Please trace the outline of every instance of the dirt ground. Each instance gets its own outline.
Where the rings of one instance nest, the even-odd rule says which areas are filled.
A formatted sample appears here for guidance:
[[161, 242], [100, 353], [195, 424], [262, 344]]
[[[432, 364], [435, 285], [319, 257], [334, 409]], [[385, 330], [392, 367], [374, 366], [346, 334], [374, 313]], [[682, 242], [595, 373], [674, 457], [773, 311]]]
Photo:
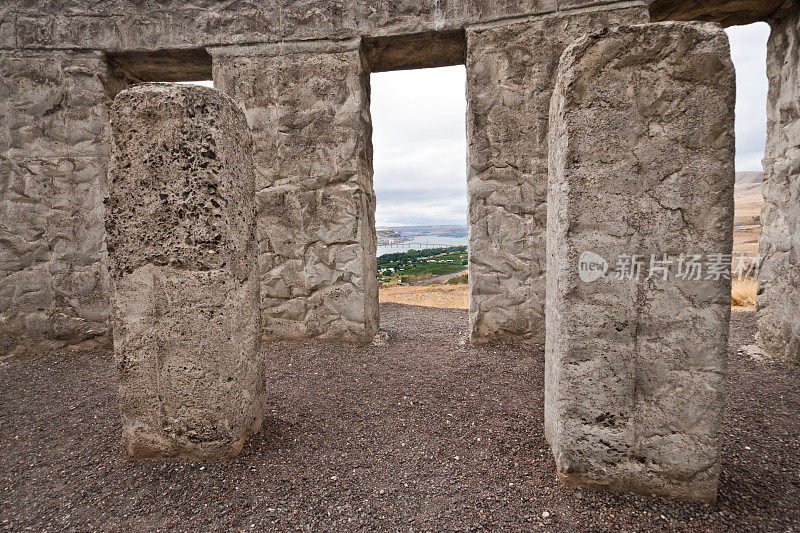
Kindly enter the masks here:
[[232, 462], [206, 464], [175, 461], [127, 462], [120, 456], [120, 421], [116, 405], [114, 368], [109, 354], [80, 352], [55, 353], [0, 362], [0, 531], [313, 530], [430, 530], [490, 528], [511, 530], [616, 531], [692, 530], [697, 531], [795, 531], [800, 521], [800, 371], [779, 364], [753, 362], [738, 347], [753, 342], [753, 313], [734, 313], [729, 358], [729, 406], [726, 417], [722, 477], [718, 505], [685, 504], [664, 499], [564, 488], [555, 478], [553, 461], [543, 435], [543, 353], [540, 345], [468, 345], [466, 311], [381, 304], [382, 339], [370, 346], [280, 342], [267, 346], [270, 411], [262, 430], [246, 446], [242, 454]]

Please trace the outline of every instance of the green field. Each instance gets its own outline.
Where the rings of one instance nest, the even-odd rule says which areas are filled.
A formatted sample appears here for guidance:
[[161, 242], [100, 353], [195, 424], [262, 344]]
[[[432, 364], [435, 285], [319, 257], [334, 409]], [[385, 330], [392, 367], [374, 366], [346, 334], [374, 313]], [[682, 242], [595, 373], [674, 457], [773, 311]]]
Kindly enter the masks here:
[[456, 246], [455, 247], [437, 248], [385, 254], [377, 257], [378, 271], [378, 277], [381, 282], [399, 281], [407, 281], [413, 278], [427, 277], [458, 272], [465, 269], [467, 265], [467, 246]]

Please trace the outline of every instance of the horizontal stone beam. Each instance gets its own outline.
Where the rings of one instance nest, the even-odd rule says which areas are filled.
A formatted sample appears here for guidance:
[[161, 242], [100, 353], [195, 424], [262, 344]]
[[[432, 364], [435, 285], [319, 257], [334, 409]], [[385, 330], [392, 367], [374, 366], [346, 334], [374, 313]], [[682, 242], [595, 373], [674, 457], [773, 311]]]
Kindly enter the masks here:
[[610, 5], [645, 6], [648, 0], [625, 0], [618, 2], [602, 0], [288, 0], [254, 2], [212, 2], [188, 3], [182, 0], [163, 0], [153, 4], [122, 0], [100, 4], [83, 0], [72, 0], [50, 3], [33, 0], [24, 0], [0, 9], [0, 48], [43, 49], [92, 49], [111, 52], [152, 51], [249, 44], [365, 38], [376, 39], [463, 30], [470, 25], [499, 23], [554, 13], [605, 9]]
[[204, 49], [187, 49], [185, 50], [162, 50], [150, 52], [133, 52], [113, 53], [108, 55], [109, 68], [113, 74], [128, 82], [169, 82], [210, 80], [212, 76], [212, 58]]
[[457, 30], [446, 32], [431, 32], [402, 36], [367, 38], [363, 40], [364, 54], [372, 72], [376, 72], [407, 69], [430, 68], [457, 65], [465, 62], [466, 50], [465, 35], [463, 31]]
[[754, 22], [767, 20], [786, 0], [718, 0], [714, 1], [702, 0], [652, 0], [650, 4], [650, 11], [652, 22], [669, 20], [682, 21], [703, 21], [716, 22], [726, 26], [749, 24]]

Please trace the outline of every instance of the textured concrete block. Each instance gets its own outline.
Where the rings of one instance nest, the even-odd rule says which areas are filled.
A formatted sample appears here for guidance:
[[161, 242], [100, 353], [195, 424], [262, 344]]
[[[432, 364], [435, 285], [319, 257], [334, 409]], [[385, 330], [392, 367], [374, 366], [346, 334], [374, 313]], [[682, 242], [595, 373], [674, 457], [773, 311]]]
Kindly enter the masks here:
[[106, 139], [108, 127], [105, 62], [101, 53], [43, 52], [0, 52], [0, 240], [0, 356], [77, 346], [107, 345], [108, 311], [108, 277], [105, 258], [102, 200], [105, 196], [108, 146]]
[[470, 320], [472, 340], [515, 337], [528, 337], [544, 342], [545, 255], [548, 111], [559, 57], [569, 44], [587, 32], [628, 23], [648, 22], [647, 9], [638, 7], [600, 12], [547, 17], [532, 21], [467, 31], [467, 102], [469, 237]]
[[260, 349], [258, 273], [255, 233], [254, 176], [251, 139], [243, 113], [231, 99], [218, 91], [202, 87], [144, 84], [118, 94], [112, 109], [113, 154], [109, 170], [110, 190], [106, 214], [107, 242], [112, 280], [112, 319], [115, 357], [120, 375], [120, 397], [125, 455], [132, 458], [162, 457], [223, 458], [238, 454], [245, 439], [259, 427], [263, 416], [265, 384]]
[[[548, 197], [547, 326], [545, 391], [545, 430], [556, 459], [558, 474], [565, 483], [706, 501], [715, 501], [720, 465], [720, 445], [725, 393], [725, 360], [730, 312], [730, 280], [713, 274], [714, 254], [727, 254], [720, 266], [730, 269], [733, 217], [735, 82], [727, 38], [721, 28], [711, 24], [667, 23], [626, 27], [583, 37], [566, 50], [560, 62], [550, 115], [550, 193]], [[702, 256], [701, 279], [681, 271], [681, 254]], [[625, 265], [637, 263], [636, 255], [643, 263], [640, 276]], [[587, 263], [601, 265], [592, 272]]]
[[770, 82], [768, 101], [768, 136], [764, 162], [765, 176], [763, 187], [765, 202], [762, 209], [762, 233], [760, 239], [760, 254], [763, 258], [759, 275], [759, 294], [757, 300], [757, 316], [760, 344], [773, 357], [800, 364], [800, 228], [797, 223], [800, 218], [800, 7], [795, 6], [781, 12], [772, 22], [772, 32], [768, 45], [768, 75]]
[[376, 244], [374, 224], [375, 199], [372, 184], [368, 77], [363, 68], [359, 51], [317, 52], [301, 47], [293, 52], [287, 46], [279, 56], [269, 49], [214, 50], [214, 77], [219, 88], [233, 97], [244, 109], [254, 136], [257, 183], [259, 258], [261, 270], [262, 323], [265, 336], [288, 337], [318, 337], [363, 340], [371, 339], [378, 327]]

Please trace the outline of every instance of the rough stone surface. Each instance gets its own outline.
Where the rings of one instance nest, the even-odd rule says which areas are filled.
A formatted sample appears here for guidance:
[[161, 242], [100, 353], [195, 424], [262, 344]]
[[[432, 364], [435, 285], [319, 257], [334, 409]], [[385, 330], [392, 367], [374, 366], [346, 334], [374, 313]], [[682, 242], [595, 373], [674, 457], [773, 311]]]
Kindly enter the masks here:
[[770, 82], [768, 98], [768, 136], [764, 162], [765, 176], [763, 191], [765, 202], [762, 209], [762, 233], [760, 239], [760, 254], [763, 258], [759, 275], [759, 294], [757, 300], [757, 312], [760, 343], [771, 356], [800, 364], [800, 8], [796, 5], [786, 9], [772, 21], [772, 32], [768, 44], [768, 75]]
[[[181, 0], [63, 0], [56, 2], [48, 0], [15, 0], [10, 6], [0, 6], [0, 46], [34, 48], [90, 48], [110, 51], [163, 50], [234, 44], [352, 38], [359, 36], [380, 37], [390, 35], [404, 35], [462, 28], [467, 24], [548, 13], [558, 10], [558, 0], [280, 0], [267, 2], [251, 0], [203, 0], [188, 2]], [[572, 0], [566, 9], [596, 4], [598, 0]]]
[[[221, 45], [299, 40], [340, 39], [360, 36], [379, 37], [458, 29], [468, 25], [584, 9], [603, 9], [613, 2], [606, 0], [277, 0], [268, 2], [251, 0], [82, 0], [16, 0], [0, 3], [0, 47], [99, 49], [109, 51], [166, 50]], [[780, 0], [640, 0], [642, 6], [650, 5], [656, 19], [699, 19], [731, 24], [741, 24], [764, 19], [778, 7]]]
[[109, 169], [109, 195], [106, 218], [108, 251], [112, 283], [112, 318], [115, 358], [120, 375], [120, 400], [123, 423], [123, 444], [126, 456], [133, 458], [161, 457], [226, 458], [239, 452], [245, 439], [260, 426], [265, 406], [265, 379], [260, 344], [252, 146], [244, 114], [229, 97], [204, 87], [145, 84], [118, 94], [112, 109], [112, 157]]
[[363, 69], [358, 49], [318, 52], [308, 48], [276, 56], [273, 49], [236, 48], [214, 51], [214, 77], [218, 86], [243, 106], [255, 140], [256, 186], [263, 331], [266, 336], [293, 337], [320, 337], [370, 341], [378, 327], [376, 244], [374, 219], [375, 201], [372, 185], [368, 74]]
[[106, 71], [102, 53], [24, 52], [0, 52], [0, 237], [0, 359], [9, 355], [98, 342], [107, 344], [108, 304], [108, 276], [106, 272], [102, 200], [106, 190], [107, 153]]
[[[550, 194], [548, 198], [547, 325], [545, 392], [545, 431], [555, 456], [559, 477], [567, 483], [706, 501], [715, 501], [720, 466], [720, 433], [724, 404], [725, 360], [730, 312], [730, 279], [714, 279], [707, 266], [715, 254], [731, 254], [733, 219], [735, 78], [726, 35], [718, 25], [691, 23], [667, 23], [626, 27], [581, 38], [562, 55], [551, 109]], [[588, 283], [579, 276], [579, 261], [586, 261], [585, 251], [596, 253], [610, 264], [606, 275]], [[702, 280], [678, 278], [680, 254], [702, 254]], [[644, 259], [643, 275], [622, 279], [618, 258], [634, 254]], [[661, 270], [650, 271], [651, 254], [662, 260], [665, 253], [674, 261], [665, 280]]]
[[626, 23], [648, 22], [645, 8], [629, 8], [567, 16], [555, 16], [522, 23], [467, 30], [467, 102], [469, 237], [470, 323], [473, 340], [520, 336], [544, 342], [545, 248], [547, 182], [548, 113], [559, 57], [568, 45], [587, 32]]

